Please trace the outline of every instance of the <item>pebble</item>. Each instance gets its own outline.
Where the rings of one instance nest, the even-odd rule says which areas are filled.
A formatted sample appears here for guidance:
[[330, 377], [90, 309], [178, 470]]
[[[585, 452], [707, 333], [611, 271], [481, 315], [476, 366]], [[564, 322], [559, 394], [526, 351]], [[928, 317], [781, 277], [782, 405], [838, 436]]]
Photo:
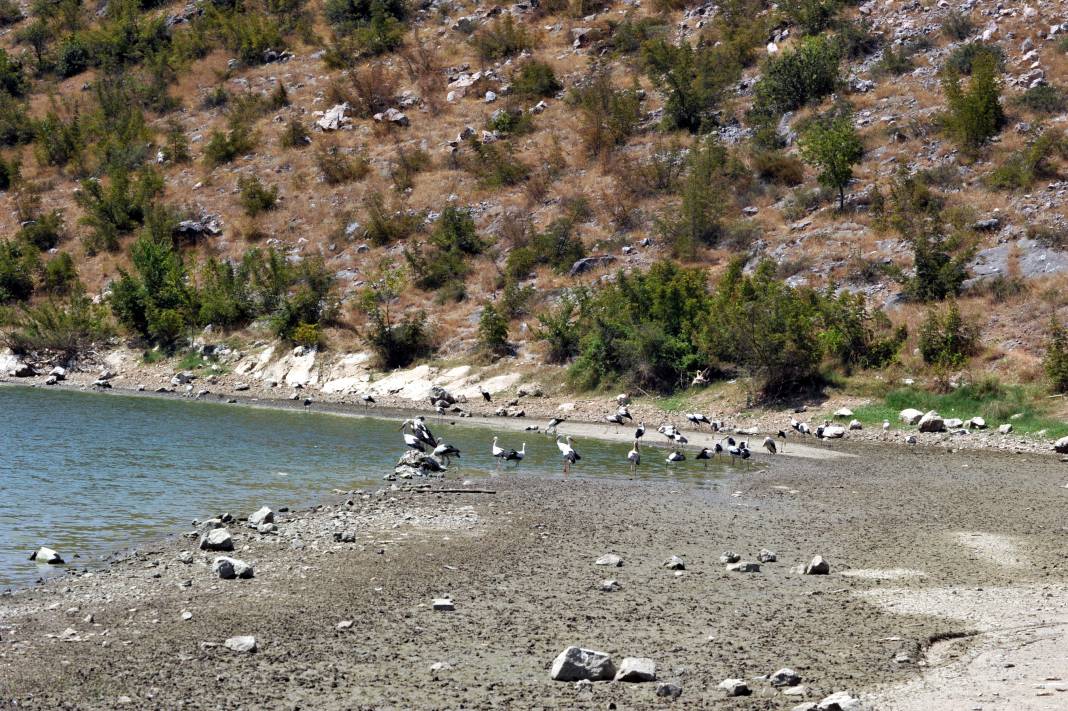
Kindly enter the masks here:
[[655, 693], [657, 697], [675, 699], [679, 698], [683, 691], [681, 687], [676, 684], [664, 682], [657, 685]]
[[451, 611], [455, 610], [455, 606], [452, 600], [448, 598], [437, 598], [433, 600], [432, 605], [433, 609], [437, 611]]
[[801, 677], [793, 670], [789, 668], [782, 668], [770, 676], [769, 681], [774, 686], [797, 686], [801, 681]]
[[226, 639], [223, 646], [235, 652], [254, 652], [257, 648], [257, 643], [255, 637], [251, 636], [237, 636]]
[[720, 562], [724, 564], [732, 564], [737, 562], [741, 559], [740, 555], [732, 551], [728, 551], [723, 553], [720, 557]]
[[562, 651], [554, 661], [550, 673], [550, 678], [555, 681], [571, 682], [587, 679], [591, 681], [610, 680], [615, 676], [615, 666], [610, 655], [604, 652], [586, 649], [575, 646], [571, 646]]
[[830, 571], [829, 563], [821, 556], [817, 555], [812, 559], [804, 569], [804, 575], [827, 575]]
[[222, 579], [228, 579], [241, 578], [246, 579], [254, 577], [254, 570], [252, 566], [245, 562], [237, 559], [226, 557], [220, 557], [215, 559], [212, 568], [213, 572]]
[[861, 705], [859, 701], [845, 692], [837, 692], [821, 700], [816, 707], [817, 711], [859, 711]]
[[758, 563], [751, 561], [744, 561], [735, 563], [726, 566], [726, 570], [729, 572], [746, 573], [755, 573], [760, 572], [760, 566]]
[[600, 588], [602, 592], [617, 592], [622, 590], [622, 585], [615, 580], [604, 580], [601, 584], [601, 588]]
[[336, 628], [338, 631], [350, 629], [353, 625], [353, 620], [344, 620], [336, 623]]
[[770, 550], [766, 549], [762, 549], [758, 555], [758, 560], [762, 563], [775, 562], [777, 561], [777, 557], [776, 553]]
[[663, 565], [670, 570], [685, 570], [686, 568], [685, 563], [678, 555], [672, 555]]
[[183, 611], [180, 616], [183, 621], [188, 621], [192, 619], [193, 615], [190, 611]]

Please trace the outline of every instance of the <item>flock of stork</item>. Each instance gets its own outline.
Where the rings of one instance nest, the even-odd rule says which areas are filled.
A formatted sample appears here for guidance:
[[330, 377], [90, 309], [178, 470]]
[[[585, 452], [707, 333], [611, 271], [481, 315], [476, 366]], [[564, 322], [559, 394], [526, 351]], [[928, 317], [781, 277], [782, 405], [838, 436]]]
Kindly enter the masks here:
[[[435, 437], [427, 425], [424, 416], [417, 416], [403, 421], [401, 429], [406, 447], [422, 452], [429, 452], [448, 466], [453, 457], [460, 458], [460, 449]], [[739, 460], [748, 462], [753, 454], [747, 442], [727, 435], [711, 447], [703, 447], [692, 457], [707, 466], [709, 461], [722, 456], [729, 457], [733, 466]], [[563, 473], [567, 476], [572, 465], [582, 459], [576, 450], [571, 436], [559, 436], [556, 428], [564, 422], [564, 418], [552, 418], [543, 432], [555, 437], [563, 465]], [[685, 446], [689, 441], [673, 423], [659, 425], [656, 430], [673, 445], [664, 462], [670, 465], [686, 460]], [[516, 468], [526, 455], [526, 442], [518, 450], [500, 447], [499, 436], [494, 436], [490, 450], [498, 469], [506, 462], [512, 462]], [[642, 462], [641, 443], [646, 433], [645, 423], [639, 423], [634, 431], [632, 448], [625, 454], [633, 474]], [[621, 394], [617, 399], [617, 410], [604, 418], [606, 422], [619, 426], [635, 420], [628, 408], [629, 398]], [[686, 413], [685, 418], [697, 428], [707, 425], [713, 433], [718, 433], [726, 429], [723, 421], [713, 420], [700, 413]], [[768, 436], [763, 439], [762, 445], [771, 455], [785, 450], [787, 434], [785, 430], [779, 430], [775, 438]], [[800, 435], [824, 438], [824, 427], [817, 427], [814, 431], [808, 424], [791, 419], [790, 428]]]

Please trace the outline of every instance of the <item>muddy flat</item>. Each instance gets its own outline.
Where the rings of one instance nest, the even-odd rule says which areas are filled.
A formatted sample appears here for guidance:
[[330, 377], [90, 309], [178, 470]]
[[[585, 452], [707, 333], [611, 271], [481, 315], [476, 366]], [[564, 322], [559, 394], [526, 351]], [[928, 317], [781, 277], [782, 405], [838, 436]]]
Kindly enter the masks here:
[[[21, 708], [347, 709], [688, 707], [788, 709], [844, 691], [869, 709], [1064, 709], [1068, 615], [1064, 465], [1045, 457], [850, 446], [836, 458], [772, 457], [768, 469], [740, 470], [720, 483], [701, 485], [601, 479], [544, 479], [512, 474], [466, 483], [455, 479], [430, 483], [450, 493], [382, 490], [334, 497], [318, 509], [276, 514], [277, 534], [260, 534], [239, 522], [228, 525], [237, 546], [231, 555], [255, 565], [252, 580], [221, 580], [211, 572], [215, 553], [198, 551], [196, 538], [172, 539], [92, 575], [72, 576], [0, 598], [0, 704]], [[654, 660], [658, 682], [579, 684], [550, 680], [553, 658], [570, 645]], [[763, 548], [777, 555], [754, 573], [728, 572], [719, 557], [728, 550], [754, 562]], [[762, 679], [785, 666], [802, 678], [789, 692]], [[746, 679], [752, 695], [729, 698], [717, 685], [726, 678]], [[801, 575], [797, 569], [818, 554], [830, 562], [830, 575]], [[236, 636], [255, 636], [255, 652], [233, 651], [224, 642]], [[655, 695], [659, 681], [682, 687], [678, 700]], [[594, 565], [607, 552], [621, 556], [621, 568]], [[685, 570], [672, 571], [662, 564], [674, 554], [685, 560]], [[456, 609], [437, 612], [431, 603], [447, 596]], [[617, 580], [619, 591], [602, 592], [605, 579]]]

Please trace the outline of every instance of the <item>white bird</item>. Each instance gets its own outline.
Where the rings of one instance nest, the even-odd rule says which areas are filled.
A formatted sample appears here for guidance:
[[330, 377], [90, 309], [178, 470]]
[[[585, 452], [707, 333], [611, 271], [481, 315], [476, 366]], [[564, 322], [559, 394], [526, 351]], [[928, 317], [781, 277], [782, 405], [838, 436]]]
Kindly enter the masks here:
[[668, 456], [665, 460], [668, 464], [686, 460], [685, 459], [685, 455], [681, 452], [677, 450], [673, 450]]
[[557, 445], [563, 460], [563, 472], [565, 476], [569, 473], [571, 464], [581, 459], [581, 457], [573, 447], [571, 436], [567, 436], [563, 441], [557, 439]]
[[777, 449], [775, 441], [769, 436], [764, 438], [763, 443], [764, 448], [768, 450], [772, 454], [777, 454]]
[[453, 445], [442, 442], [433, 449], [433, 455], [444, 460], [447, 466], [451, 464], [451, 457], [454, 456], [460, 459], [460, 451]]
[[421, 452], [425, 452], [425, 445], [414, 435], [407, 433], [403, 433], [403, 438], [407, 447]]
[[636, 470], [636, 469], [640, 464], [640, 453], [639, 449], [640, 445], [639, 441], [636, 439], [631, 450], [627, 453], [627, 460], [631, 463], [632, 475]]
[[523, 460], [525, 456], [525, 441], [520, 450], [510, 450], [505, 454], [504, 461], [511, 461], [515, 462], [515, 466], [518, 467], [519, 462]]
[[361, 396], [361, 400], [364, 404], [365, 408], [376, 402], [374, 398], [371, 394], [365, 394]]
[[625, 422], [620, 415], [616, 414], [612, 414], [605, 417], [606, 421], [612, 424], [621, 425]]
[[669, 439], [674, 439], [675, 434], [677, 434], [677, 430], [674, 425], [670, 424], [665, 424], [657, 428], [657, 431], [662, 434]]
[[646, 428], [643, 422], [638, 427], [635, 432], [635, 439], [637, 440], [643, 437], [646, 431]]
[[680, 433], [676, 432], [672, 438], [675, 443], [684, 445], [688, 443], [688, 439]]
[[491, 402], [491, 394], [487, 391], [480, 385], [479, 388], [480, 393], [486, 402]]
[[890, 422], [884, 419], [882, 424], [883, 438], [885, 439], [889, 431], [890, 427]]
[[621, 405], [617, 410], [617, 416], [624, 420], [629, 418], [632, 422], [634, 419], [626, 405]]
[[779, 430], [777, 436], [782, 442], [781, 450], [785, 453], [785, 446], [787, 437], [787, 433], [783, 430]]
[[704, 414], [700, 413], [688, 413], [686, 416], [689, 421], [696, 425], [705, 424], [711, 424], [711, 422]]
[[499, 468], [501, 463], [506, 455], [508, 451], [498, 446], [498, 438], [496, 435], [493, 439], [491, 450], [492, 455], [497, 461], [497, 467]]
[[556, 432], [558, 425], [565, 421], [565, 418], [557, 418], [555, 417], [550, 420], [545, 429], [546, 434], [549, 434], [551, 430], [554, 435]]

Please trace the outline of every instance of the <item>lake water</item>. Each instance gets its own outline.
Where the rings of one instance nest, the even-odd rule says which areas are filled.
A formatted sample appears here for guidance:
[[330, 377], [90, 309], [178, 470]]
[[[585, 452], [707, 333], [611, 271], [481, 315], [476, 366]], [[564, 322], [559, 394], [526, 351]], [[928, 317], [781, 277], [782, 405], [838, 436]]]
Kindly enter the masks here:
[[[67, 562], [80, 568], [94, 565], [110, 554], [190, 529], [190, 522], [227, 511], [245, 516], [262, 505], [295, 507], [309, 504], [336, 488], [378, 487], [404, 449], [397, 419], [355, 418], [309, 412], [252, 408], [247, 406], [16, 387], [0, 387], [0, 589], [28, 585], [49, 571], [27, 559], [42, 544], [58, 550]], [[435, 435], [459, 447], [463, 454], [450, 470], [448, 478], [483, 476], [495, 469], [489, 450], [494, 433], [488, 428], [440, 423], [435, 416], [428, 421]], [[574, 443], [583, 458], [572, 470], [572, 476], [628, 477], [627, 444], [584, 439]], [[517, 449], [525, 440], [528, 454], [518, 471], [523, 476], [560, 476], [560, 455], [552, 439], [540, 433], [504, 431], [500, 445]], [[722, 474], [724, 464], [714, 464], [707, 469], [692, 460], [668, 467], [659, 448], [646, 450], [639, 477], [711, 481]]]

